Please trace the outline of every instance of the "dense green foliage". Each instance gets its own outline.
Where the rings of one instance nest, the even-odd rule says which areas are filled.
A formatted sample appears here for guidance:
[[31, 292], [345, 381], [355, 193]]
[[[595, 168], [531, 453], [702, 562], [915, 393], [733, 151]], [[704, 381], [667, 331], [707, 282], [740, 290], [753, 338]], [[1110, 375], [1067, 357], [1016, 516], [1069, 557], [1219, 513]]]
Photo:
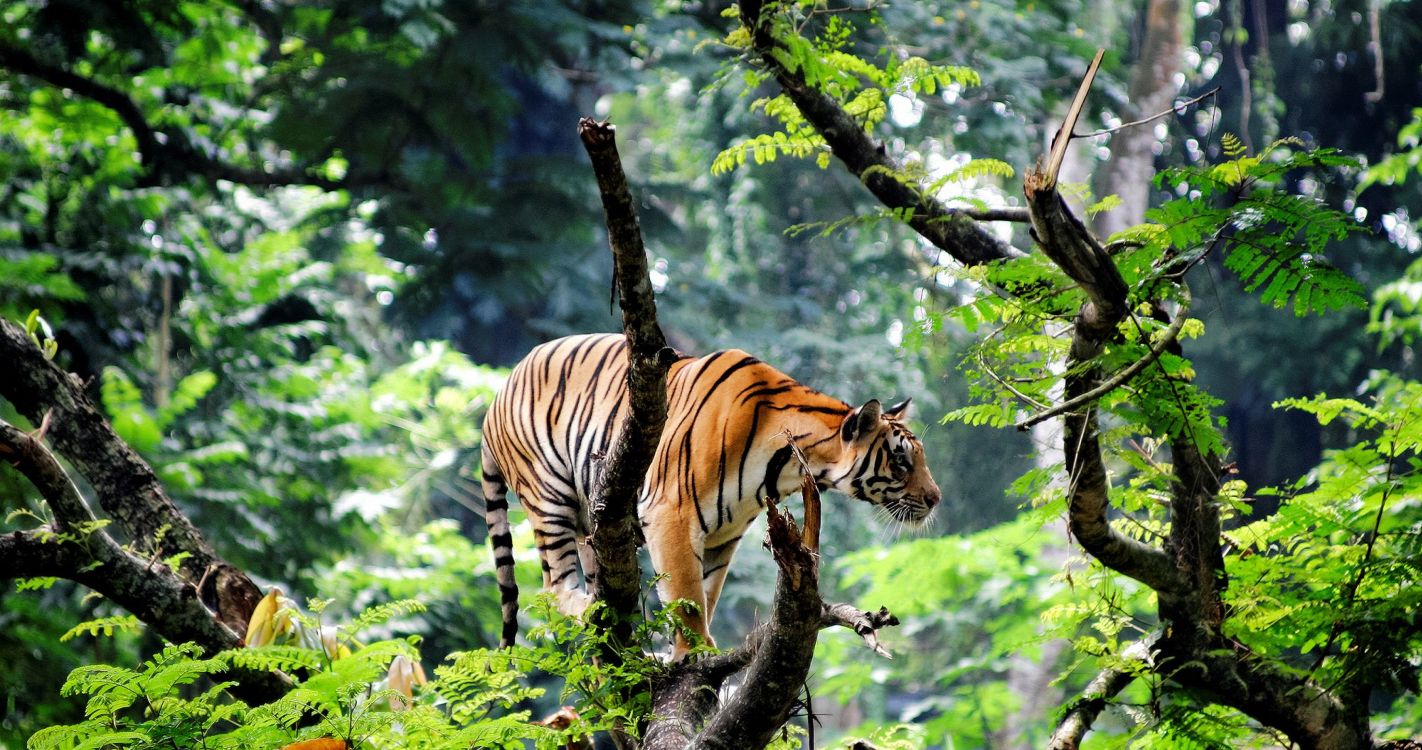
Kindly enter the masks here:
[[[1122, 648], [1150, 630], [1151, 594], [1068, 549], [1060, 469], [1009, 427], [1057, 400], [1067, 324], [1082, 296], [1040, 255], [975, 269], [952, 268], [867, 197], [763, 72], [745, 64], [747, 39], [733, 14], [699, 3], [157, 2], [0, 3], [0, 176], [0, 315], [22, 322], [36, 309], [53, 329], [56, 360], [88, 380], [120, 434], [155, 466], [169, 491], [229, 560], [298, 597], [332, 597], [319, 618], [334, 623], [393, 599], [421, 603], [365, 633], [342, 631], [343, 658], [312, 641], [202, 658], [188, 646], [159, 644], [117, 609], [64, 582], [34, 580], [0, 591], [0, 746], [263, 746], [332, 735], [376, 746], [558, 746], [562, 735], [529, 723], [562, 700], [577, 703], [584, 732], [636, 720], [647, 706], [617, 701], [660, 667], [647, 659], [615, 674], [588, 667], [600, 644], [566, 620], [540, 624], [513, 653], [489, 653], [499, 614], [475, 473], [481, 414], [506, 367], [540, 339], [615, 326], [595, 192], [572, 133], [577, 114], [611, 115], [638, 195], [668, 338], [690, 352], [737, 345], [845, 401], [913, 395], [945, 501], [932, 533], [897, 540], [858, 506], [827, 514], [825, 590], [834, 598], [893, 609], [906, 623], [886, 638], [895, 662], [874, 661], [842, 632], [822, 637], [811, 691], [816, 712], [837, 705], [818, 734], [861, 733], [881, 747], [970, 746], [1045, 740], [1054, 712], [1101, 667], [1128, 665]], [[1159, 536], [1172, 466], [1163, 440], [1181, 433], [1240, 462], [1225, 491], [1231, 635], [1260, 655], [1327, 683], [1362, 675], [1372, 692], [1379, 737], [1411, 737], [1419, 728], [1417, 595], [1422, 405], [1415, 369], [1422, 328], [1418, 127], [1416, 2], [1382, 2], [1388, 96], [1368, 108], [1353, 103], [1368, 67], [1351, 4], [1280, 4], [1275, 26], [1213, 6], [1191, 9], [1188, 91], [1226, 86], [1201, 114], [1167, 121], [1153, 210], [1112, 245], [1137, 307], [1105, 361], [1115, 371], [1141, 359], [1164, 335], [1154, 305], [1189, 305], [1185, 357], [1171, 351], [1103, 399], [1121, 530], [1146, 540]], [[980, 0], [952, 10], [916, 3], [845, 14], [801, 2], [783, 59], [847, 108], [908, 167], [897, 177], [960, 208], [1016, 203], [1016, 186], [1097, 45], [1110, 47], [1091, 116], [1116, 123], [1139, 34], [1138, 4]], [[1238, 713], [1168, 695], [1159, 677], [1138, 681], [1098, 723], [1095, 747], [1265, 745], [1275, 741]], [[734, 643], [763, 615], [774, 564], [750, 543], [735, 564], [715, 627], [722, 644]], [[249, 708], [222, 693], [234, 666], [280, 666], [300, 683], [282, 704]], [[0, 470], [1, 531], [31, 527], [44, 511], [27, 484]], [[396, 658], [436, 665], [409, 705], [382, 683]], [[541, 583], [530, 532], [515, 513], [519, 581], [527, 597]], [[129, 99], [138, 117], [51, 75], [64, 70]], [[1255, 117], [1242, 118], [1234, 47], [1252, 62]], [[1047, 706], [1013, 682], [1035, 669]], [[1171, 283], [1186, 273], [1196, 292], [1189, 300]]]
[[[322, 626], [318, 615], [305, 615], [285, 606], [277, 615], [294, 620], [282, 626], [286, 636], [261, 647], [229, 651], [204, 659], [193, 645], [168, 646], [137, 669], [95, 664], [74, 670], [62, 688], [63, 695], [87, 697], [82, 723], [49, 727], [33, 735], [27, 746], [33, 750], [77, 747], [130, 747], [221, 748], [276, 747], [307, 739], [334, 738], [353, 746], [443, 748], [522, 748], [526, 739], [541, 748], [561, 747], [567, 738], [607, 728], [609, 720], [635, 718], [609, 701], [617, 695], [618, 674], [594, 673], [589, 660], [596, 647], [577, 625], [563, 619], [531, 638], [538, 646], [505, 651], [456, 652], [427, 679], [420, 664], [418, 638], [376, 640], [364, 644], [358, 639], [395, 616], [423, 609], [410, 602], [396, 603], [366, 611], [345, 627]], [[542, 695], [542, 689], [519, 686], [517, 679], [528, 669], [551, 669], [568, 678], [569, 690], [584, 690], [583, 704], [604, 709], [585, 712], [589, 719], [561, 732], [531, 722], [528, 710], [510, 710], [521, 702]], [[279, 701], [254, 708], [223, 695], [235, 683], [223, 679], [237, 669], [279, 669], [293, 678], [294, 688]], [[301, 634], [330, 632], [312, 643]]]

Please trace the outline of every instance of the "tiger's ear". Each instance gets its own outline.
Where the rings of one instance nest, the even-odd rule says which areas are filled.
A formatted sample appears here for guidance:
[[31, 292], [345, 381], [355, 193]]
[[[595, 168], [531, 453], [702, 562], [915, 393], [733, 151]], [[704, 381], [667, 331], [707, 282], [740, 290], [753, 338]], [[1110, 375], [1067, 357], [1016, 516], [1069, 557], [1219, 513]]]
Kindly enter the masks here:
[[846, 442], [856, 441], [872, 433], [880, 419], [882, 412], [881, 402], [872, 398], [862, 406], [850, 412], [843, 421], [841, 429], [841, 437]]
[[911, 398], [906, 398], [905, 400], [888, 408], [884, 413], [885, 415], [895, 419], [902, 420], [909, 418], [911, 411]]

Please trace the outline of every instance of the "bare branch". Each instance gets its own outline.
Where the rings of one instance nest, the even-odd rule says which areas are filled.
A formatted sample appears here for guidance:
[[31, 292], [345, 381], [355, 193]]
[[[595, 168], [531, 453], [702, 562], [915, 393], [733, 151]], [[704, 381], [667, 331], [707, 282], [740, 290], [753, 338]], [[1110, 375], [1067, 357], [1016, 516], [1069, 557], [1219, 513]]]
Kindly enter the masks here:
[[591, 496], [592, 528], [591, 544], [599, 563], [595, 595], [608, 605], [614, 634], [622, 643], [629, 643], [633, 620], [640, 614], [641, 573], [635, 551], [642, 541], [636, 503], [666, 420], [666, 372], [675, 354], [668, 349], [657, 321], [654, 296], [636, 212], [618, 156], [613, 126], [584, 117], [578, 124], [579, 135], [591, 159], [605, 211], [628, 352], [628, 384], [630, 408]]
[[[761, 625], [747, 635], [741, 645], [734, 649], [698, 660], [688, 660], [678, 664], [653, 687], [653, 715], [657, 717], [649, 726], [644, 741], [644, 750], [681, 750], [688, 747], [732, 747], [725, 738], [711, 740], [698, 737], [697, 729], [716, 711], [718, 691], [725, 679], [745, 669], [758, 657], [777, 627], [773, 621]], [[871, 649], [889, 658], [877, 641], [877, 633], [885, 627], [899, 625], [898, 619], [885, 608], [872, 612], [858, 610], [854, 605], [842, 603], [823, 603], [820, 617], [812, 620], [817, 630], [841, 625], [855, 631]], [[793, 698], [795, 691], [791, 689], [786, 698]], [[813, 641], [807, 647], [813, 653]]]
[[899, 619], [882, 606], [877, 612], [862, 611], [849, 604], [839, 603], [831, 604], [826, 602], [822, 622], [825, 627], [838, 625], [851, 629], [862, 638], [867, 646], [877, 654], [887, 659], [893, 657], [879, 642], [877, 636], [879, 631], [885, 627], [899, 625]]
[[1041, 188], [1054, 191], [1060, 168], [1071, 139], [1070, 135], [1073, 131], [1081, 113], [1092, 83], [1104, 56], [1105, 48], [1100, 48], [1089, 65], [1062, 125], [1053, 140], [1047, 163], [1044, 169], [1039, 167], [1037, 174]]
[[1172, 114], [1183, 114], [1183, 109], [1218, 94], [1221, 87], [1216, 87], [1198, 96], [1177, 103], [1170, 108], [1137, 120], [1126, 122], [1116, 126], [1097, 130], [1086, 133], [1072, 133], [1072, 139], [1079, 139], [1090, 138], [1117, 132], [1149, 123]]

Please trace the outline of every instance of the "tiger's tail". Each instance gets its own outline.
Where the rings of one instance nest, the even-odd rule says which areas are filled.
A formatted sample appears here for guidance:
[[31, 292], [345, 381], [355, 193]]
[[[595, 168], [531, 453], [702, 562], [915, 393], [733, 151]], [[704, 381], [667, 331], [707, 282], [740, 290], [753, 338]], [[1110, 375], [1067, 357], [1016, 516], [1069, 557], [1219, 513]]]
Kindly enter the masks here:
[[482, 452], [482, 482], [486, 505], [486, 521], [495, 564], [496, 576], [500, 593], [502, 624], [500, 647], [507, 648], [514, 644], [517, 631], [518, 589], [515, 577], [512, 541], [508, 517], [507, 484], [498, 467], [485, 447]]

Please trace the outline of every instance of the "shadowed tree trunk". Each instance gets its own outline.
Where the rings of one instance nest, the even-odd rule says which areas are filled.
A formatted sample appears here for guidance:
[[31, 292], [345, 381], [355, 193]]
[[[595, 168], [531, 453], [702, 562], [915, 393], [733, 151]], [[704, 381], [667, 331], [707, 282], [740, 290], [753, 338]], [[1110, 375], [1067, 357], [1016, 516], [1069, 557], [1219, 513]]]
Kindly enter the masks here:
[[[1145, 9], [1145, 30], [1138, 57], [1132, 67], [1127, 92], [1129, 110], [1119, 113], [1123, 121], [1135, 121], [1170, 110], [1179, 88], [1177, 80], [1182, 71], [1183, 51], [1181, 23], [1182, 13], [1180, 0], [1148, 0]], [[1099, 176], [1096, 193], [1101, 196], [1116, 194], [1122, 203], [1114, 209], [1096, 215], [1093, 228], [1098, 236], [1107, 237], [1142, 221], [1149, 206], [1155, 167], [1155, 149], [1161, 141], [1155, 135], [1156, 125], [1167, 120], [1157, 120], [1150, 123], [1127, 127], [1113, 134], [1109, 142], [1110, 154]]]

